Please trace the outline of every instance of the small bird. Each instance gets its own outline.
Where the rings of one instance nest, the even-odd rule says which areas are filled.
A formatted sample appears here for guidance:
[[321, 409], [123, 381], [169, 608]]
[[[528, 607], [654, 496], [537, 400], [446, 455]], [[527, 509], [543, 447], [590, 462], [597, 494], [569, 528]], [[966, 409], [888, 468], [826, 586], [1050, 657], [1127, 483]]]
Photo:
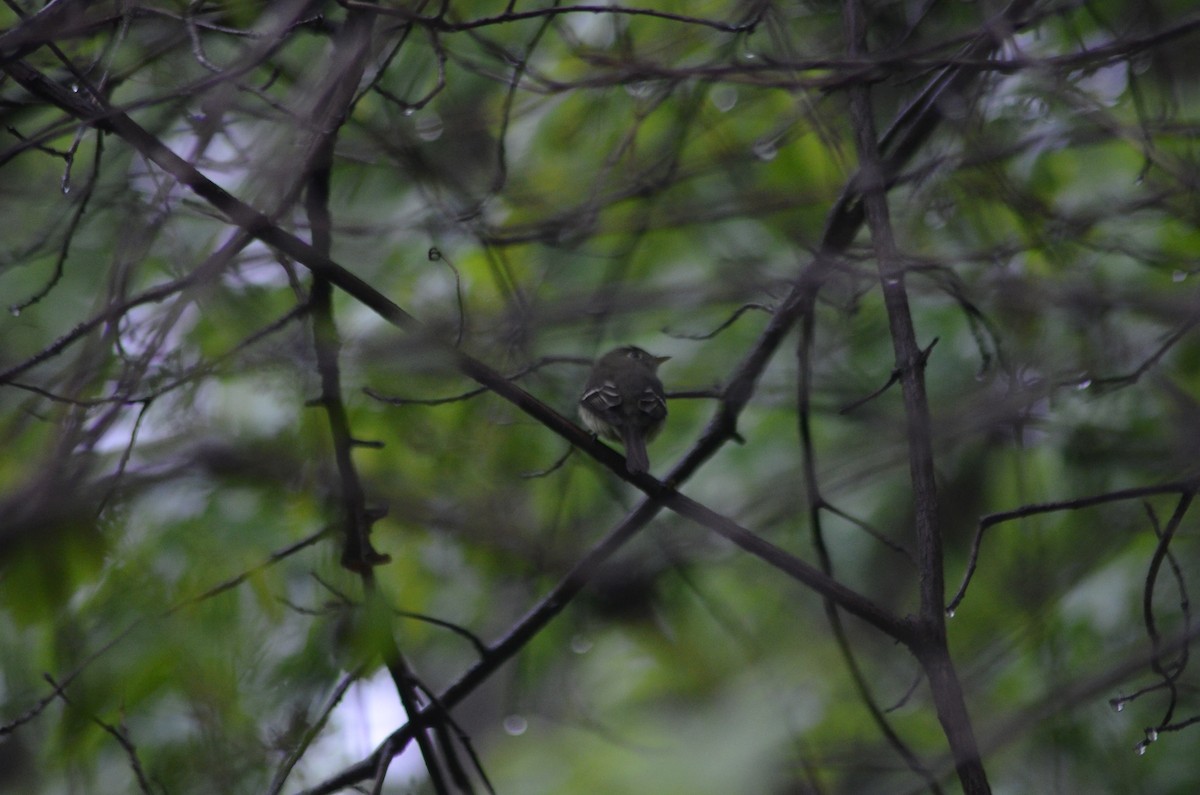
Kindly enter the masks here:
[[632, 474], [645, 472], [650, 468], [646, 445], [660, 430], [667, 416], [667, 409], [663, 386], [656, 373], [659, 366], [671, 357], [657, 357], [636, 346], [623, 346], [610, 351], [600, 358], [592, 369], [579, 402], [579, 412], [584, 425], [600, 436], [621, 442], [625, 448], [627, 469]]

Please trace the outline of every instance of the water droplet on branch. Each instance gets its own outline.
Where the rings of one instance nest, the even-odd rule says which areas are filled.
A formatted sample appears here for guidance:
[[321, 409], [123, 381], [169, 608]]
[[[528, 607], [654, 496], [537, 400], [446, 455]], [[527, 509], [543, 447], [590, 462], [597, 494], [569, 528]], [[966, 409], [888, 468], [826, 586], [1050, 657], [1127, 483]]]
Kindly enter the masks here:
[[763, 161], [772, 161], [778, 154], [778, 146], [776, 141], [772, 139], [764, 139], [755, 143], [752, 149], [754, 156]]

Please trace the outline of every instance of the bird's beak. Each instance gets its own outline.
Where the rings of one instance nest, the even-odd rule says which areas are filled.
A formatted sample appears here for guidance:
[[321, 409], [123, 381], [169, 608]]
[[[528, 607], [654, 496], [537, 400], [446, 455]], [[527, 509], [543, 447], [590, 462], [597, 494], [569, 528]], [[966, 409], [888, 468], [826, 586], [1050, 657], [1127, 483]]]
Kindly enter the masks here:
[[656, 365], [660, 365], [667, 361], [672, 357], [668, 356], [657, 356], [653, 358], [656, 360]]

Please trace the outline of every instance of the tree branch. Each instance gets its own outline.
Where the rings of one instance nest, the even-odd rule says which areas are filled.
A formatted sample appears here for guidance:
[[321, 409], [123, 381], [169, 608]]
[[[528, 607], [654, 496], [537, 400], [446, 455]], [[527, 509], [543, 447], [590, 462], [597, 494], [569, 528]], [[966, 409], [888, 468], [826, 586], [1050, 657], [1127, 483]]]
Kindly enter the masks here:
[[[893, 237], [886, 194], [888, 186], [875, 129], [868, 87], [861, 83], [850, 88], [850, 112], [859, 158], [858, 180], [862, 191], [862, 203], [874, 247], [904, 403], [915, 521], [916, 550], [920, 582], [919, 632], [910, 647], [926, 671], [939, 718], [954, 756], [959, 779], [966, 795], [989, 795], [990, 789], [960, 684], [949, 651], [945, 625], [943, 556], [936, 484], [934, 476], [932, 430], [924, 380], [925, 356], [917, 341], [904, 282], [904, 268]], [[844, 6], [844, 19], [850, 56], [860, 56], [866, 51], [867, 21], [864, 0], [849, 0]]]

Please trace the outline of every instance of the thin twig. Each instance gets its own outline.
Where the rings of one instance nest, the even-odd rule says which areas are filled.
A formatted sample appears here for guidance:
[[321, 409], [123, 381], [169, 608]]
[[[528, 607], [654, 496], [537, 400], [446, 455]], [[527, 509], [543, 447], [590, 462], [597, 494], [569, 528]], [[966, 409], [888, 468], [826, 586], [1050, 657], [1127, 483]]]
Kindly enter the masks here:
[[961, 603], [977, 567], [984, 533], [993, 526], [1017, 519], [1048, 513], [1081, 509], [1109, 503], [1160, 495], [1189, 493], [1196, 489], [1196, 485], [1189, 482], [1171, 482], [1164, 484], [1123, 489], [1085, 497], [1051, 502], [1030, 504], [1006, 511], [990, 514], [981, 518], [973, 537], [963, 578], [958, 590], [946, 607], [948, 613], [953, 614]]

